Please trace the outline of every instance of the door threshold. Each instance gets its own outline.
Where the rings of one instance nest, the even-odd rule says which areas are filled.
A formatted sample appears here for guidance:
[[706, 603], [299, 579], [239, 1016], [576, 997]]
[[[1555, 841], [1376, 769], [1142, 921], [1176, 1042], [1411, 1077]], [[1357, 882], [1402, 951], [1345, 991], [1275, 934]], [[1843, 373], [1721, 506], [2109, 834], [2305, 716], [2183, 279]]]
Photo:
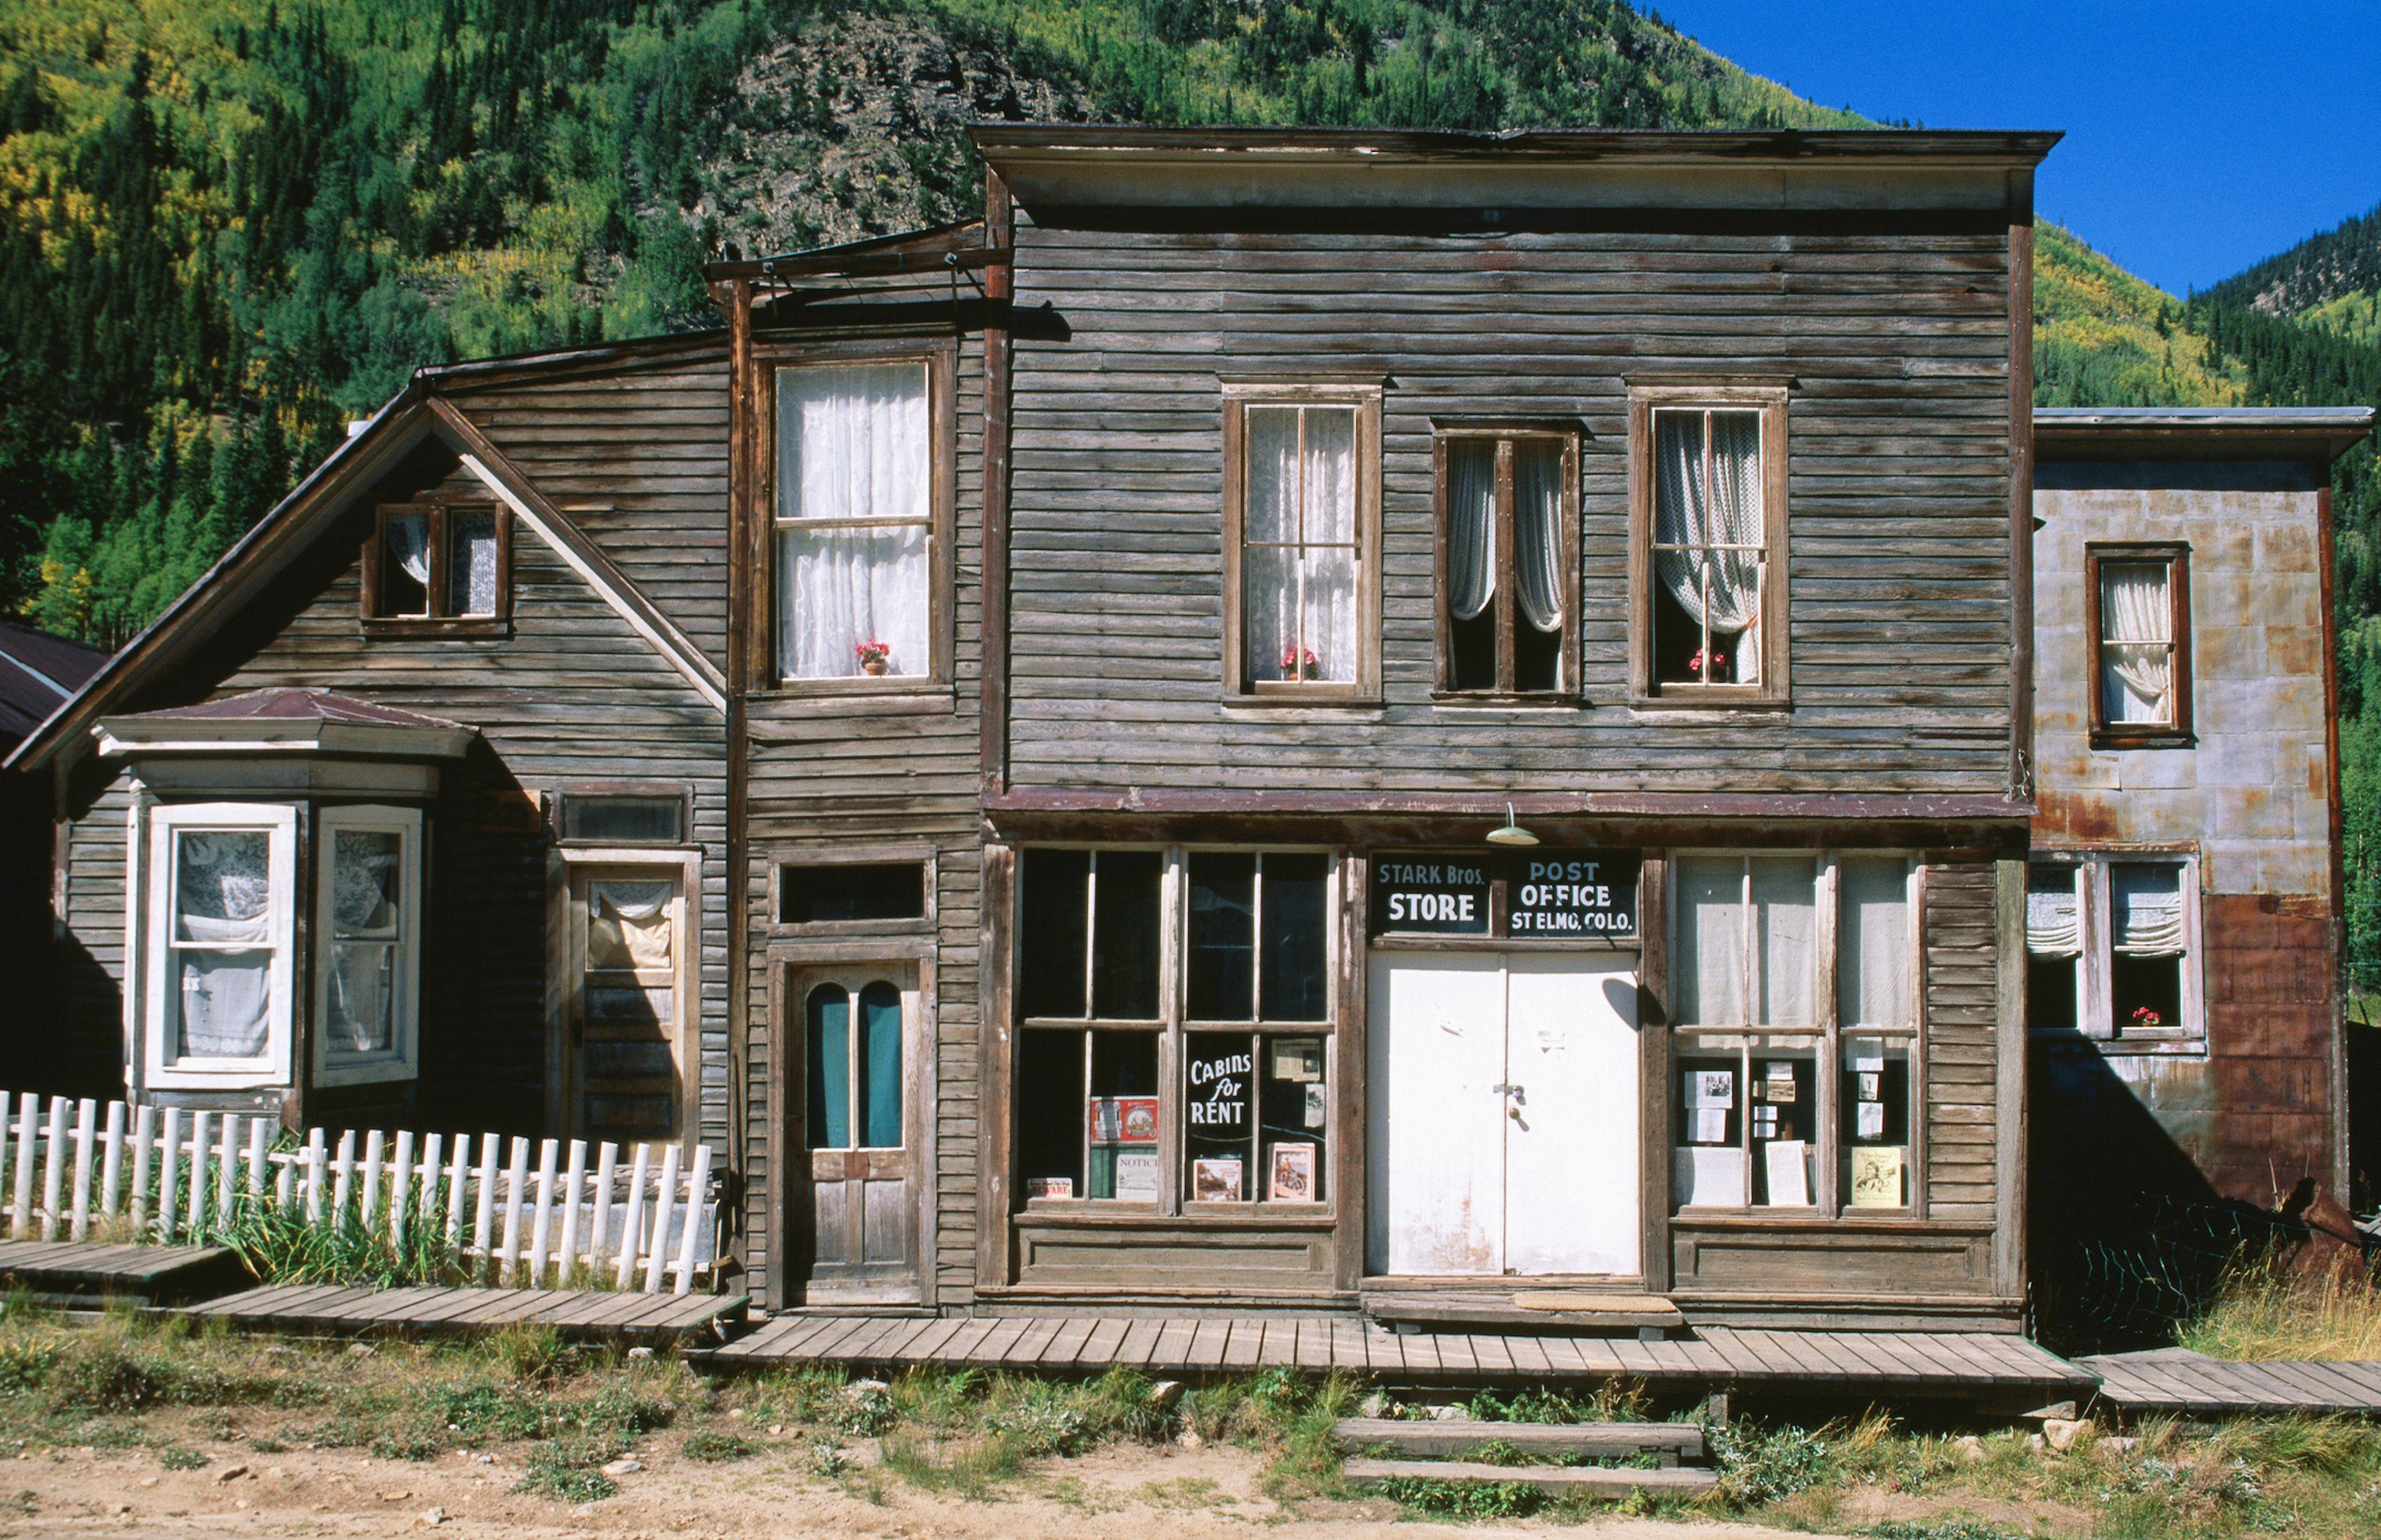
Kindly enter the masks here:
[[1426, 1287], [1399, 1286], [1397, 1281], [1366, 1279], [1361, 1291], [1364, 1314], [1405, 1332], [1435, 1327], [1494, 1327], [1508, 1333], [1518, 1327], [1522, 1334], [1637, 1336], [1655, 1340], [1686, 1327], [1685, 1315], [1667, 1298], [1632, 1289], [1550, 1286], [1552, 1279], [1432, 1280]]

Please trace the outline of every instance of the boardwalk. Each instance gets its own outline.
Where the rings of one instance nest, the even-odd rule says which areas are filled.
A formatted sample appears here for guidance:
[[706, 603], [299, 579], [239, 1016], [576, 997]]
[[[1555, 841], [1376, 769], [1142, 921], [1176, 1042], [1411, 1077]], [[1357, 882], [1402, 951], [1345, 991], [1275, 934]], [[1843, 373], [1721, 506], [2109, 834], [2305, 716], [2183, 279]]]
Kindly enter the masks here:
[[1020, 1316], [925, 1319], [839, 1315], [782, 1316], [699, 1358], [723, 1368], [811, 1363], [887, 1368], [921, 1364], [1084, 1372], [1121, 1363], [1161, 1375], [1236, 1372], [1282, 1365], [1315, 1372], [1336, 1369], [1407, 1383], [1631, 1378], [1653, 1387], [1718, 1387], [1818, 1391], [1873, 1388], [1911, 1394], [2066, 1397], [2092, 1391], [2093, 1377], [2022, 1338], [2009, 1335], [1759, 1331], [1705, 1327], [1692, 1339], [1675, 1340], [1389, 1332], [1350, 1318], [1178, 1318]]
[[722, 1337], [742, 1321], [750, 1296], [678, 1295], [586, 1290], [409, 1288], [377, 1289], [297, 1286], [257, 1289], [187, 1308], [190, 1316], [226, 1320], [240, 1329], [301, 1335], [469, 1335], [524, 1325], [545, 1325], [571, 1339], [675, 1341], [697, 1336]]
[[2100, 1377], [2100, 1399], [2127, 1412], [2171, 1412], [2211, 1416], [2254, 1414], [2381, 1414], [2381, 1362], [2235, 1362], [2214, 1359], [2180, 1348], [2079, 1358], [2076, 1366]]
[[76, 1304], [108, 1300], [135, 1304], [149, 1304], [203, 1296], [235, 1286], [248, 1277], [232, 1251], [218, 1246], [161, 1246], [63, 1241], [0, 1241], [0, 1288], [26, 1293], [44, 1303]]

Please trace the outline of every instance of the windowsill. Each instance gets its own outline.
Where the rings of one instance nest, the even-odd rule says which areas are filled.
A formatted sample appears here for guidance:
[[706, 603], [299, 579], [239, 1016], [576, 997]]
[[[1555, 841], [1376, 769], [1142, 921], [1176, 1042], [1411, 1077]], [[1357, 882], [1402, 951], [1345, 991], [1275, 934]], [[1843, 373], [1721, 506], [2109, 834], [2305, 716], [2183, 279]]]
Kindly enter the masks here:
[[2195, 747], [2195, 735], [2183, 729], [2151, 732], [2119, 731], [2103, 727], [2092, 729], [2089, 745], [2094, 750], [2106, 751], [2139, 749], [2186, 749]]
[[2191, 1057], [2205, 1055], [2209, 1051], [2205, 1033], [2194, 1030], [2178, 1029], [2155, 1034], [2140, 1032], [2111, 1036], [2093, 1036], [2072, 1028], [2029, 1029], [2029, 1040], [2048, 1044], [2061, 1044], [2094, 1049], [2104, 1054], [2123, 1057], [2142, 1055]]
[[395, 1060], [360, 1063], [328, 1063], [318, 1068], [313, 1077], [313, 1083], [318, 1086], [335, 1086], [406, 1082], [419, 1079], [418, 1064]]
[[509, 639], [513, 633], [509, 617], [450, 617], [364, 616], [360, 622], [363, 635], [370, 639], [398, 640]]
[[1313, 686], [1266, 681], [1260, 683], [1248, 691], [1224, 693], [1222, 703], [1227, 708], [1268, 710], [1314, 708], [1377, 711], [1385, 704], [1378, 693], [1365, 693], [1350, 688], [1333, 686]]
[[932, 935], [936, 929], [936, 919], [931, 915], [893, 919], [815, 922], [796, 923], [772, 921], [766, 926], [770, 937], [791, 939]]
[[1183, 1203], [1178, 1214], [1163, 1214], [1154, 1203], [1121, 1200], [1066, 1199], [1029, 1199], [1015, 1217], [1020, 1220], [1052, 1221], [1083, 1228], [1111, 1224], [1127, 1228], [1147, 1228], [1151, 1223], [1220, 1226], [1261, 1223], [1269, 1226], [1305, 1224], [1320, 1229], [1335, 1227], [1338, 1216], [1330, 1203]]
[[753, 694], [800, 697], [836, 695], [922, 695], [951, 693], [949, 682], [931, 676], [856, 675], [812, 678], [788, 678], [755, 687]]
[[1993, 1228], [1989, 1221], [1940, 1221], [1923, 1217], [1907, 1206], [1890, 1209], [1846, 1209], [1831, 1218], [1808, 1210], [1717, 1207], [1686, 1207], [1673, 1211], [1672, 1224], [1726, 1230], [1772, 1228], [1783, 1222], [1798, 1228], [1924, 1228], [1966, 1233], [1989, 1233]]
[[1757, 687], [1675, 685], [1667, 688], [1678, 692], [1630, 696], [1626, 703], [1633, 710], [1648, 712], [1780, 713], [1791, 711], [1791, 698], [1763, 693]]
[[1505, 692], [1472, 691], [1434, 690], [1429, 696], [1434, 704], [1441, 706], [1536, 710], [1578, 709], [1585, 703], [1577, 693], [1565, 691], [1529, 691]]

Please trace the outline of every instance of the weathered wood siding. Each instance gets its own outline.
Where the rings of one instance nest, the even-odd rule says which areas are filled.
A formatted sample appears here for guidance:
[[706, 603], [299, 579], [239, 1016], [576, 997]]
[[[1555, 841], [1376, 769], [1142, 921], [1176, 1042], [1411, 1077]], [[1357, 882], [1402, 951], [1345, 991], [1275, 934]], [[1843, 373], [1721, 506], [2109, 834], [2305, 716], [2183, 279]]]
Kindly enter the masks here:
[[[1622, 789], [1998, 791], [2007, 784], [2010, 643], [2008, 254], [2005, 232], [1869, 235], [1553, 234], [1485, 237], [1165, 235], [1037, 227], [1019, 219], [1017, 304], [1053, 306], [1071, 336], [1018, 342], [1014, 443], [1013, 778], [1016, 785], [1169, 788]], [[1627, 677], [1627, 374], [1728, 368], [1789, 375], [1792, 712], [1685, 720], [1622, 706]], [[1290, 713], [1223, 706], [1222, 455], [1218, 377], [1324, 373], [1384, 378], [1384, 706]], [[1583, 422], [1583, 710], [1434, 709], [1432, 418], [1555, 418]]]
[[[983, 370], [982, 333], [961, 336], [955, 368], [956, 497], [954, 663], [949, 687], [902, 694], [808, 696], [758, 689], [746, 699], [750, 1000], [743, 1072], [745, 1261], [756, 1286], [771, 1278], [799, 1284], [807, 1242], [782, 1235], [779, 1218], [801, 1193], [770, 1165], [769, 1084], [777, 1046], [769, 1012], [770, 947], [802, 944], [790, 933], [771, 934], [770, 872], [781, 862], [824, 860], [861, 847], [926, 846], [935, 851], [935, 996], [933, 1018], [923, 1022], [936, 1079], [934, 1249], [922, 1261], [940, 1305], [966, 1305], [973, 1297], [978, 1167], [978, 959], [981, 917], [980, 752]], [[788, 1148], [800, 1147], [800, 1113], [788, 1110]], [[781, 338], [763, 330], [755, 336], [765, 346]], [[840, 336], [866, 337], [864, 324]]]
[[1934, 1218], [1991, 1220], [1995, 1216], [1999, 984], [1996, 958], [1995, 868], [1990, 862], [1972, 860], [1929, 862], [1923, 874], [1924, 1022], [1923, 1178], [1928, 1212]]

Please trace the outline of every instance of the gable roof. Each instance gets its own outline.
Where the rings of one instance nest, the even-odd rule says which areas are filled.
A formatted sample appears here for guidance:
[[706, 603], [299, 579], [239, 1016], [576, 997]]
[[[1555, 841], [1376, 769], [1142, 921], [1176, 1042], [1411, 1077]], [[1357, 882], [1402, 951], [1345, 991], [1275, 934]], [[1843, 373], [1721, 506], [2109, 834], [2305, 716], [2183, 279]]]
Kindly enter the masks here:
[[53, 711], [5, 762], [5, 768], [38, 770], [140, 688], [153, 681], [237, 615], [361, 494], [426, 440], [438, 439], [518, 514], [714, 705], [724, 710], [724, 680], [693, 642], [627, 581], [594, 544], [443, 397], [449, 388], [603, 372], [648, 358], [725, 349], [725, 332], [712, 331], [418, 369], [405, 387], [361, 424], [184, 593]]
[[0, 620], [0, 743], [13, 746], [49, 716], [104, 665], [109, 655], [104, 650], [12, 621]]

